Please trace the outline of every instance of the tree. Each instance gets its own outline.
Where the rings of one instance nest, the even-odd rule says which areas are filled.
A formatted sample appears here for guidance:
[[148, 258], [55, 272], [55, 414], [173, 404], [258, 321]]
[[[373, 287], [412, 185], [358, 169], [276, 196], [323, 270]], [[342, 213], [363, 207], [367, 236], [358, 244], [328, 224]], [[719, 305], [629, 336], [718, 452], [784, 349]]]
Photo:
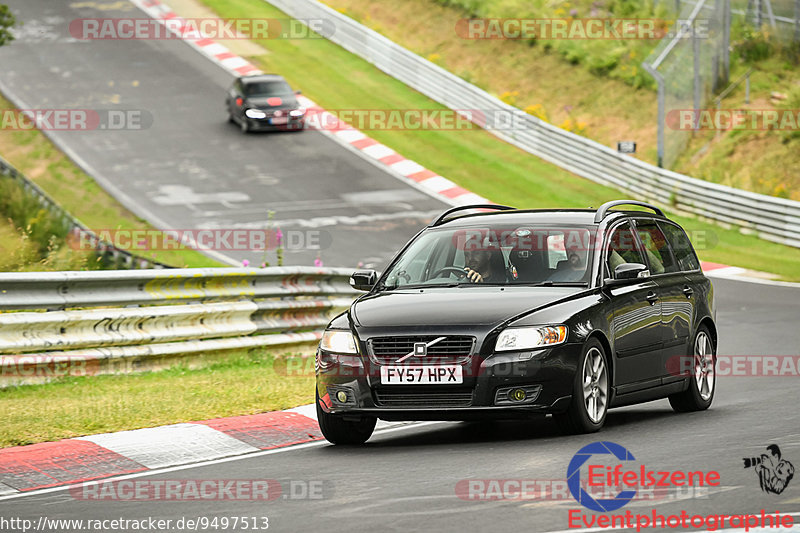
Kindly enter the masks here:
[[11, 42], [14, 38], [9, 29], [16, 23], [15, 18], [7, 5], [0, 4], [0, 46]]

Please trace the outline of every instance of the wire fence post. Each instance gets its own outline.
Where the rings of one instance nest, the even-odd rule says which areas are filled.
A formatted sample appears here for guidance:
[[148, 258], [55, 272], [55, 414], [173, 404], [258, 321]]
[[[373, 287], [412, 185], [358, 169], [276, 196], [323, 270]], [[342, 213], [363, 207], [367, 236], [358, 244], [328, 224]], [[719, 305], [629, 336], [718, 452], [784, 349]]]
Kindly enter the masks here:
[[699, 127], [699, 120], [701, 104], [700, 97], [701, 88], [700, 83], [700, 54], [699, 43], [697, 35], [697, 27], [691, 27], [691, 34], [693, 54], [693, 107], [694, 111], [693, 130], [693, 136]]
[[643, 68], [651, 74], [656, 81], [658, 86], [657, 95], [657, 102], [658, 106], [657, 117], [657, 163], [658, 167], [663, 168], [663, 164], [665, 148], [664, 128], [665, 126], [665, 101], [664, 78], [660, 73], [647, 62], [642, 63]]

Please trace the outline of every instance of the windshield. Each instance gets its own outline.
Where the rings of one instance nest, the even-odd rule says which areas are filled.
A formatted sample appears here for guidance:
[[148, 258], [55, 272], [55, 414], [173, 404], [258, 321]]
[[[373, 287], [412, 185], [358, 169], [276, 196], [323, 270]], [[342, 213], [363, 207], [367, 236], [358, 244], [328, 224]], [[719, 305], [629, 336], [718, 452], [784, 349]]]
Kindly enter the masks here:
[[592, 244], [595, 228], [583, 226], [555, 227], [542, 225], [529, 225], [513, 227], [484, 225], [468, 228], [428, 230], [418, 237], [386, 273], [381, 287], [385, 289], [418, 286], [452, 286], [488, 284], [497, 285], [587, 285], [591, 274]]
[[262, 82], [253, 82], [245, 84], [244, 89], [246, 96], [251, 97], [288, 96], [294, 94], [289, 85], [283, 81], [266, 81]]

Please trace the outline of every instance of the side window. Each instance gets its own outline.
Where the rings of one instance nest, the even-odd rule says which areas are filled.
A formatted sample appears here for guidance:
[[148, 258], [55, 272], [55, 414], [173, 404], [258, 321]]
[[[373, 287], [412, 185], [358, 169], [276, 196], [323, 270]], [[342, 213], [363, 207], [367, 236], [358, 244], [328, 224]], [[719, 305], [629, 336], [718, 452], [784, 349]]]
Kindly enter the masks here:
[[684, 271], [691, 271], [700, 269], [700, 264], [695, 252], [689, 239], [683, 230], [679, 227], [672, 224], [659, 222], [658, 224], [665, 234], [667, 239], [678, 262], [680, 269]]
[[679, 268], [673, 257], [667, 240], [664, 234], [659, 228], [654, 221], [639, 221], [636, 225], [638, 235], [644, 247], [647, 258], [649, 263], [651, 274], [655, 275], [665, 273], [678, 272]]
[[606, 253], [606, 264], [609, 272], [609, 276], [613, 276], [614, 271], [617, 266], [624, 263], [634, 263], [647, 264], [638, 245], [634, 234], [629, 223], [625, 222], [614, 229], [608, 241]]

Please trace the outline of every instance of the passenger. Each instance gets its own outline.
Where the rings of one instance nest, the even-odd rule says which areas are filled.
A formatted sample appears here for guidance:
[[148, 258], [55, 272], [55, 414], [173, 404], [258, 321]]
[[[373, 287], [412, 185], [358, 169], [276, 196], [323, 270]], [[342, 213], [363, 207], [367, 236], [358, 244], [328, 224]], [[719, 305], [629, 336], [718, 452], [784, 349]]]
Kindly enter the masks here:
[[559, 261], [556, 272], [549, 277], [547, 281], [562, 282], [567, 282], [580, 281], [584, 276], [586, 272], [586, 254], [575, 248], [567, 249], [568, 259], [565, 261]]

